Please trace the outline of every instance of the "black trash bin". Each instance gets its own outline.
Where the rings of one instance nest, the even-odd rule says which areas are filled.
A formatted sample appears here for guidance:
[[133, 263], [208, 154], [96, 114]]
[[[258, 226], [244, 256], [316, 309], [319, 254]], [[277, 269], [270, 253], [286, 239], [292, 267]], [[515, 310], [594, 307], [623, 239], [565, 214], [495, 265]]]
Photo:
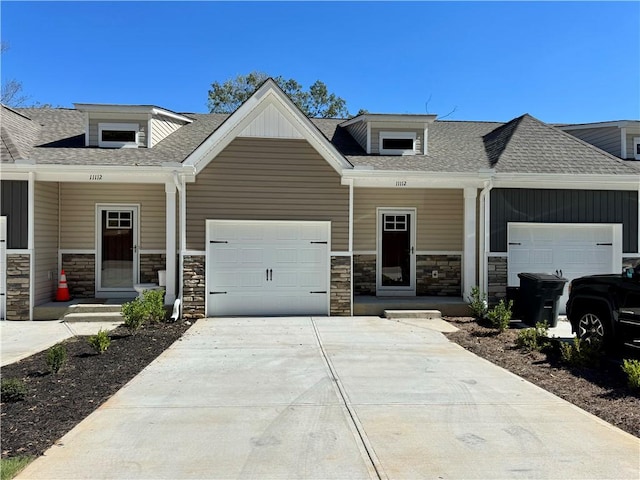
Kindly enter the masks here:
[[506, 298], [507, 302], [512, 301], [512, 318], [518, 320], [522, 319], [522, 303], [520, 299], [520, 287], [512, 287], [506, 286]]
[[546, 320], [550, 327], [557, 327], [559, 300], [562, 295], [565, 283], [567, 283], [567, 279], [556, 275], [541, 273], [521, 273], [517, 275], [520, 279], [520, 288], [519, 297], [522, 320], [529, 325], [534, 326], [537, 322], [542, 322]]

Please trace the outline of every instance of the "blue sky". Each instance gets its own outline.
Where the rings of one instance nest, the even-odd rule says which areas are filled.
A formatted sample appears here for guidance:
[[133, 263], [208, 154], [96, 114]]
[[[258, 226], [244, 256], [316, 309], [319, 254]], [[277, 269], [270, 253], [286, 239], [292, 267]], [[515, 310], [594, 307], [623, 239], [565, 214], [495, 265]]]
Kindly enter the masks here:
[[1, 39], [11, 47], [2, 56], [2, 80], [19, 79], [30, 100], [70, 107], [73, 102], [140, 104], [153, 104], [179, 112], [206, 112], [207, 91], [211, 83], [257, 70], [298, 80], [306, 87], [320, 78], [332, 91], [345, 99], [352, 114], [363, 108], [373, 113], [434, 113], [449, 119], [505, 121], [527, 112], [546, 122], [588, 122], [640, 118], [640, 2], [313, 2], [1, 2]]

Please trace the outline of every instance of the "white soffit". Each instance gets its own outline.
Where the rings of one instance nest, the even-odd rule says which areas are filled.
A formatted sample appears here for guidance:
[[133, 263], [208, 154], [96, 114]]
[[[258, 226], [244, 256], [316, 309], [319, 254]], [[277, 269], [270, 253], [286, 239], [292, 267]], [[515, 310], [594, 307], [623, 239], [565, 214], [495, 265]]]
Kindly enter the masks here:
[[287, 139], [304, 139], [304, 137], [294, 125], [272, 104], [268, 104], [264, 110], [258, 114], [242, 132], [237, 136], [244, 137], [276, 138]]

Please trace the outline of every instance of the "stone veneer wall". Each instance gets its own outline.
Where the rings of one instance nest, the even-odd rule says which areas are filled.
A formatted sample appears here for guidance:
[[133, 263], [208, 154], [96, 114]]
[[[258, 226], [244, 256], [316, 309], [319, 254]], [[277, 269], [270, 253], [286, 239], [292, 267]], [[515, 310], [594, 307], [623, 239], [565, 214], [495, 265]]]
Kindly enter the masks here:
[[506, 288], [508, 283], [507, 262], [507, 257], [488, 257], [488, 303], [491, 305], [495, 305], [502, 299], [506, 299]]
[[[461, 296], [461, 255], [418, 255], [416, 259], [416, 296]], [[435, 270], [439, 273], [437, 278], [432, 278], [432, 272]]]
[[206, 317], [205, 306], [206, 285], [205, 270], [205, 256], [201, 255], [188, 255], [183, 257], [183, 300], [182, 315], [184, 319], [197, 319]]
[[158, 270], [166, 270], [166, 254], [140, 254], [140, 283], [158, 283]]
[[344, 256], [332, 256], [331, 261], [330, 300], [330, 316], [347, 316], [351, 315], [351, 258]]
[[6, 256], [6, 305], [5, 318], [8, 320], [30, 320], [29, 306], [30, 304], [30, 254], [12, 254], [8, 253]]
[[354, 295], [376, 295], [376, 254], [365, 254], [363, 255], [354, 255], [353, 260], [354, 266], [353, 283]]
[[62, 268], [64, 269], [70, 296], [76, 298], [93, 298], [95, 295], [95, 254], [83, 254], [67, 253], [62, 255]]

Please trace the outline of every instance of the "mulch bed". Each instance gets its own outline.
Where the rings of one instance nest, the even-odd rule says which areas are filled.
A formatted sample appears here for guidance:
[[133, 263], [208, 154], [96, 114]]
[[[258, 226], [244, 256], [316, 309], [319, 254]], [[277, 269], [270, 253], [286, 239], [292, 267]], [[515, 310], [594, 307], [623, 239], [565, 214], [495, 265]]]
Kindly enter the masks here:
[[638, 354], [632, 351], [623, 351], [621, 355], [607, 357], [603, 359], [599, 368], [572, 368], [563, 362], [558, 348], [552, 348], [542, 353], [537, 351], [527, 352], [516, 347], [517, 329], [508, 330], [500, 334], [495, 330], [479, 325], [473, 318], [445, 318], [460, 331], [446, 334], [449, 339], [470, 351], [506, 369], [637, 437], [640, 437], [640, 393], [632, 391], [627, 385], [626, 375], [621, 369], [622, 358], [632, 358]]
[[62, 343], [67, 347], [68, 357], [67, 363], [56, 376], [47, 370], [46, 351], [1, 368], [2, 379], [17, 378], [24, 380], [28, 390], [26, 398], [21, 401], [0, 403], [2, 458], [24, 455], [40, 455], [121, 388], [175, 341], [190, 327], [188, 323], [179, 322], [144, 325], [134, 336], [125, 327], [121, 326], [110, 332], [111, 344], [105, 353], [99, 355], [87, 342], [88, 337], [74, 337]]

